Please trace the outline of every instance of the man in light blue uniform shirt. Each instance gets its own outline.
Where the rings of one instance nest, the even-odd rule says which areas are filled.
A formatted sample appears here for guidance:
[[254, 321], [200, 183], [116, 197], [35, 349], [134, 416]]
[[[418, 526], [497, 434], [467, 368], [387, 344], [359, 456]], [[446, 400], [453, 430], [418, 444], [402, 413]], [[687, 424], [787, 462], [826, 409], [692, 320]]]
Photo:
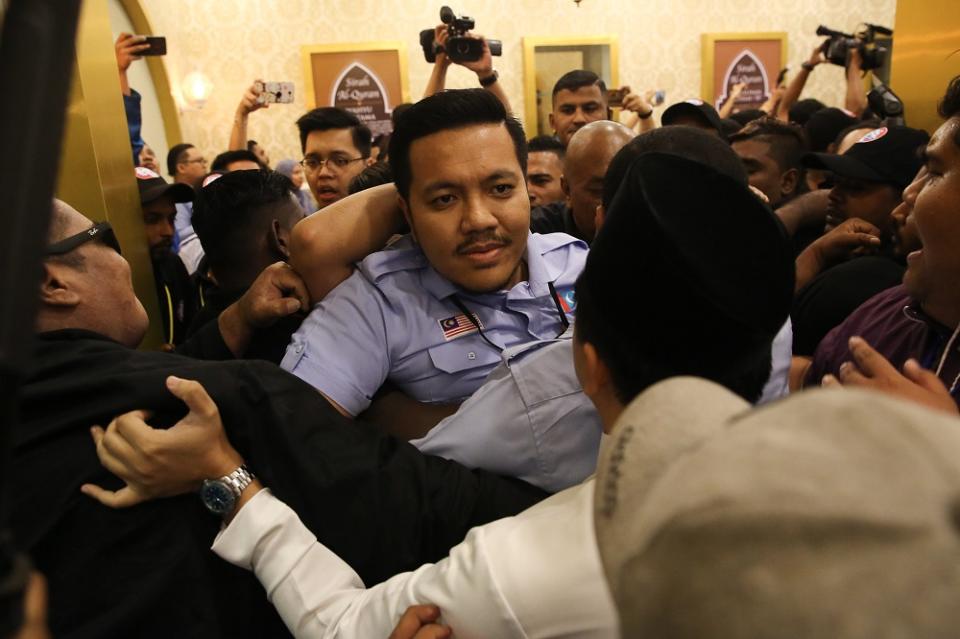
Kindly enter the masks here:
[[[311, 384], [353, 416], [367, 409], [373, 395], [387, 379], [417, 401], [433, 403], [459, 403], [474, 393], [501, 359], [501, 349], [559, 337], [574, 315], [567, 299], [586, 259], [586, 244], [564, 234], [529, 235], [525, 257], [529, 275], [509, 290], [477, 294], [463, 290], [436, 272], [417, 245], [406, 237], [398, 247], [369, 256], [352, 276], [319, 303], [294, 335], [281, 366]], [[472, 314], [480, 326], [470, 321], [463, 309]]]
[[573, 319], [572, 289], [586, 259], [587, 246], [564, 234], [536, 235], [529, 234], [529, 199], [524, 188], [525, 144], [520, 123], [507, 115], [499, 101], [482, 89], [444, 92], [421, 101], [404, 113], [392, 138], [390, 152], [400, 204], [413, 236], [364, 260], [354, 274], [319, 302], [294, 336], [281, 366], [314, 386], [344, 413], [353, 416], [365, 410], [376, 392], [388, 379], [415, 400], [431, 403], [459, 403], [472, 394], [500, 361], [503, 349], [560, 336]]

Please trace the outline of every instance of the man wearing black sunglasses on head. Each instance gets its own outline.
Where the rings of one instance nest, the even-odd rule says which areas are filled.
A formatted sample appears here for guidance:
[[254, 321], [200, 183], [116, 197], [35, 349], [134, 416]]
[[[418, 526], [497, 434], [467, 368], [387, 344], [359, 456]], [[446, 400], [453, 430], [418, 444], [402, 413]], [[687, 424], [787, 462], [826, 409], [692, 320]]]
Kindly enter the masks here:
[[49, 587], [51, 632], [56, 637], [274, 637], [287, 634], [255, 578], [218, 560], [208, 549], [219, 527], [219, 519], [206, 512], [196, 494], [120, 512], [107, 509], [79, 492], [85, 482], [119, 489], [122, 485], [100, 465], [90, 435], [91, 426], [106, 426], [116, 414], [147, 407], [157, 424], [172, 425], [186, 414], [186, 406], [169, 391], [165, 382], [170, 375], [201, 380], [231, 424], [230, 435], [258, 475], [304, 515], [318, 537], [350, 561], [369, 584], [444, 555], [474, 526], [520, 511], [546, 495], [533, 487], [425, 455], [376, 429], [343, 419], [313, 388], [271, 364], [260, 361], [199, 361], [241, 357], [256, 327], [310, 306], [303, 283], [285, 263], [269, 266], [242, 297], [172, 353], [134, 351], [146, 332], [149, 320], [132, 287], [130, 269], [108, 223], [94, 223], [62, 202], [55, 203], [43, 267], [32, 369], [22, 382], [18, 425], [9, 432], [12, 446], [8, 508], [16, 539], [46, 577]]

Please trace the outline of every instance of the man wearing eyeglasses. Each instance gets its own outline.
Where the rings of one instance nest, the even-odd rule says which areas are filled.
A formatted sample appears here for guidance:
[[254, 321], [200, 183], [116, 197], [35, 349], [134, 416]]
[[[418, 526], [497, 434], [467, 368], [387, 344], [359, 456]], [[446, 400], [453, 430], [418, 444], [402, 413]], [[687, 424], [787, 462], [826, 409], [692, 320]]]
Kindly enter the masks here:
[[331, 107], [321, 107], [308, 112], [297, 121], [304, 156], [301, 162], [306, 180], [320, 209], [348, 195], [350, 181], [365, 168], [376, 161], [371, 156], [371, 132], [356, 116], [342, 109]]

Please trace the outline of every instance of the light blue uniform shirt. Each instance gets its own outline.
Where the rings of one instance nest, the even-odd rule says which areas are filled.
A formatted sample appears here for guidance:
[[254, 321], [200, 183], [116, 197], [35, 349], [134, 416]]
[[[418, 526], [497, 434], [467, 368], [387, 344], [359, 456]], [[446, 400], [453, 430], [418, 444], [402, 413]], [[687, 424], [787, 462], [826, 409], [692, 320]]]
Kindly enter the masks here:
[[[410, 442], [423, 452], [453, 460], [471, 468], [479, 468], [505, 476], [517, 477], [551, 492], [556, 492], [580, 483], [595, 471], [602, 425], [593, 404], [583, 393], [573, 366], [572, 345], [568, 338], [526, 345], [504, 351], [501, 363], [490, 375], [486, 382], [452, 415], [443, 420], [424, 437]], [[788, 318], [773, 342], [771, 350], [771, 375], [757, 404], [764, 404], [785, 396], [792, 348], [792, 326]]]
[[505, 476], [517, 477], [550, 492], [557, 492], [580, 483], [595, 471], [602, 428], [601, 422], [592, 402], [585, 396], [573, 368], [571, 339], [559, 339], [515, 347], [504, 352], [501, 364], [490, 375], [487, 381], [454, 414], [440, 422], [423, 438], [410, 442], [425, 453], [451, 459], [471, 468], [479, 468]]
[[[569, 321], [574, 317], [573, 286], [587, 259], [587, 245], [566, 234], [528, 235], [525, 257], [529, 277], [508, 291], [486, 294], [471, 294], [459, 289], [432, 268], [419, 247], [408, 238], [363, 260], [356, 272], [316, 305], [294, 335], [280, 366], [306, 381], [354, 416], [366, 409], [376, 391], [388, 379], [415, 400], [431, 403], [460, 402], [474, 393], [501, 359], [501, 351], [487, 343], [451, 299], [455, 294], [480, 323], [487, 338], [501, 348], [557, 338], [564, 330], [559, 302]], [[553, 282], [558, 300], [551, 295], [548, 283]]]

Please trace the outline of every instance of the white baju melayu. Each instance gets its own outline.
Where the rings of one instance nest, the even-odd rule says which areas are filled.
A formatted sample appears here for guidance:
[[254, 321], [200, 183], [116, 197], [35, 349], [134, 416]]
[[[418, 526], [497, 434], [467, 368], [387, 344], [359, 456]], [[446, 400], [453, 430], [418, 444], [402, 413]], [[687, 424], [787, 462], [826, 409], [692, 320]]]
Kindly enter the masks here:
[[252, 498], [214, 541], [213, 550], [225, 560], [255, 572], [287, 626], [296, 637], [388, 637], [408, 606], [428, 603], [437, 605], [458, 639], [567, 637], [608, 638], [619, 637], [617, 615], [605, 579], [595, 537], [593, 518], [593, 479], [553, 496], [518, 515], [472, 529], [463, 542], [452, 549], [448, 557], [435, 564], [428, 564], [367, 589], [350, 566], [318, 542], [290, 508], [265, 489]]

